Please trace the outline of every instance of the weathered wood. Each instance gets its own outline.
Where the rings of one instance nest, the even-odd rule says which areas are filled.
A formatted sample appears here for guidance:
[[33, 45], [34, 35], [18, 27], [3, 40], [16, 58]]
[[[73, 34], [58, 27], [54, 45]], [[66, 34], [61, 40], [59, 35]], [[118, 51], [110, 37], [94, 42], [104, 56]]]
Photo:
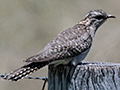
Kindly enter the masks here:
[[59, 66], [56, 68], [55, 68], [51, 65], [49, 66], [48, 79], [48, 90], [120, 90], [120, 64], [114, 63], [97, 62], [82, 62], [82, 64], [81, 65], [73, 66], [67, 65], [69, 66]]

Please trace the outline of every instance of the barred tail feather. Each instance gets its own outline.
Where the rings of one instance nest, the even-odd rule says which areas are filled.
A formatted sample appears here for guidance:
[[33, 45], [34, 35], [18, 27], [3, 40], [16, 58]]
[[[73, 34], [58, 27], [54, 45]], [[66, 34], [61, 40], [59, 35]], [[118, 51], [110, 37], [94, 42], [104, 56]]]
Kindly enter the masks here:
[[17, 81], [25, 77], [25, 76], [30, 74], [36, 71], [49, 63], [45, 62], [30, 62], [32, 63], [27, 63], [27, 64], [15, 70], [3, 77], [3, 79], [13, 81]]

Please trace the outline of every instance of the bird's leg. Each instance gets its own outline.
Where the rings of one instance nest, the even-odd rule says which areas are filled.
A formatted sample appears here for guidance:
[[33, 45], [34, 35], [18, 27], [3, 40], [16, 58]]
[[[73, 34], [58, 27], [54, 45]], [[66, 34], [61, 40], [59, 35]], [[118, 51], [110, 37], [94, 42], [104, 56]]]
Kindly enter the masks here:
[[76, 65], [84, 65], [82, 64], [84, 63], [80, 62]]

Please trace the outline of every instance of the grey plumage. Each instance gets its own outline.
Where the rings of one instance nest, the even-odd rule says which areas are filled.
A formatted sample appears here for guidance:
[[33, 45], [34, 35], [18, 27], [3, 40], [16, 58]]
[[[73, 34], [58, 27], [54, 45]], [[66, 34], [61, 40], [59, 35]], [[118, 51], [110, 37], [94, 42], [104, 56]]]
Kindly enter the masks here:
[[[99, 26], [103, 23], [109, 18], [115, 18], [115, 17], [111, 15], [107, 15], [103, 10], [93, 10], [88, 13], [83, 20], [82, 20], [74, 26], [70, 28], [66, 29], [61, 32], [51, 41], [46, 45], [44, 49], [41, 50], [38, 54], [28, 58], [23, 61], [28, 62], [27, 65], [24, 66], [12, 72], [4, 77], [4, 79], [15, 81], [19, 80], [20, 79], [26, 75], [30, 74], [30, 73], [39, 69], [46, 65], [50, 64], [54, 64], [56, 66], [62, 64], [66, 64], [70, 63], [74, 65], [76, 65], [85, 58], [90, 49], [95, 33]], [[24, 71], [25, 68], [30, 68], [26, 71]], [[26, 72], [28, 71], [29, 73]], [[28, 74], [25, 74], [26, 73]]]

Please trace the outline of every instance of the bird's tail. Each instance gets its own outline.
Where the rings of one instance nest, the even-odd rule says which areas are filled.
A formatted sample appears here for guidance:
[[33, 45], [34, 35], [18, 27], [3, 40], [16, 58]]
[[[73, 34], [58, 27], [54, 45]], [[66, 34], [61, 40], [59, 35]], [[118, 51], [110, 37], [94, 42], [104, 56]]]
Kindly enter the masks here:
[[36, 71], [44, 66], [48, 64], [48, 62], [31, 62], [29, 63], [28, 63], [25, 65], [15, 70], [3, 77], [3, 79], [13, 81], [17, 81], [32, 73]]

